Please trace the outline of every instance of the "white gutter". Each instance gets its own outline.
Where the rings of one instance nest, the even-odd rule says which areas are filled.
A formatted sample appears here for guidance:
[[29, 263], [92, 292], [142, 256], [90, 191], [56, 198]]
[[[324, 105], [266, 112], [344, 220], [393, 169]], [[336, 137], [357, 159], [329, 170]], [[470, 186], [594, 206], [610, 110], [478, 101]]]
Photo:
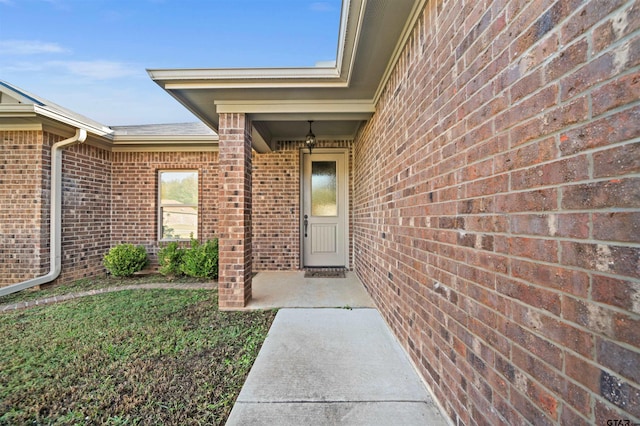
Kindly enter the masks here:
[[87, 134], [86, 130], [77, 128], [75, 136], [56, 143], [51, 147], [51, 173], [50, 228], [50, 271], [45, 275], [5, 287], [0, 288], [0, 296], [11, 294], [19, 291], [39, 285], [48, 283], [56, 279], [59, 275], [62, 269], [61, 265], [62, 217], [62, 149], [78, 143], [82, 143], [87, 139]]

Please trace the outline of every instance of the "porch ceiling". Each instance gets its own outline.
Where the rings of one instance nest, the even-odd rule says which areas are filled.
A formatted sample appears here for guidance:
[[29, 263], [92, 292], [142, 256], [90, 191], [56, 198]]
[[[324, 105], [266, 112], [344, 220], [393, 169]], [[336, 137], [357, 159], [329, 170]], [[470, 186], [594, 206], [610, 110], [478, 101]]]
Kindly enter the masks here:
[[147, 70], [152, 79], [211, 128], [218, 130], [219, 114], [237, 112], [250, 114], [254, 127], [254, 149], [260, 152], [269, 151], [276, 140], [302, 140], [308, 131], [308, 120], [314, 120], [313, 130], [318, 138], [352, 139], [363, 121], [369, 119], [374, 111], [375, 103], [391, 66], [396, 62], [397, 51], [425, 0], [343, 0], [336, 66], [329, 67], [249, 69], [163, 69]]

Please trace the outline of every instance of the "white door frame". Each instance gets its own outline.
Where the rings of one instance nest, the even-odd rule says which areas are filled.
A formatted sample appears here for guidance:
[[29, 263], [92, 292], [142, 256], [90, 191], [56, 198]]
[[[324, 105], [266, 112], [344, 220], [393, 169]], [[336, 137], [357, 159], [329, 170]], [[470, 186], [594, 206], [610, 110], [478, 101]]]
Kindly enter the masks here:
[[[350, 251], [349, 253], [350, 231], [349, 224], [350, 212], [349, 207], [350, 175], [349, 152], [349, 148], [314, 148], [311, 155], [312, 160], [314, 154], [343, 154], [344, 174], [345, 176], [343, 184], [344, 189], [339, 197], [338, 204], [339, 208], [344, 209], [343, 222], [344, 236], [342, 240], [344, 257], [344, 267], [349, 269]], [[304, 228], [305, 202], [305, 190], [304, 177], [305, 155], [309, 154], [309, 149], [302, 149], [300, 152], [300, 209], [299, 220], [300, 242], [300, 267], [305, 268]]]

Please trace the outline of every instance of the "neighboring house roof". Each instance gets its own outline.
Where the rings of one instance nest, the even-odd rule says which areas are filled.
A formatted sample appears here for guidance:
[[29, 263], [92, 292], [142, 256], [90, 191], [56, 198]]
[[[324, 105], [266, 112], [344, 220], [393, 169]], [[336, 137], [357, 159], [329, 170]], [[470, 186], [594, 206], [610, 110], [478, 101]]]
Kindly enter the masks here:
[[254, 148], [259, 151], [269, 151], [275, 141], [303, 139], [308, 131], [308, 120], [314, 120], [313, 129], [318, 138], [326, 137], [352, 139], [362, 123], [371, 117], [391, 70], [399, 57], [400, 48], [404, 45], [426, 0], [343, 0], [336, 64], [304, 68], [228, 69], [161, 69], [147, 70], [154, 81], [213, 129], [218, 130], [219, 113], [248, 113], [252, 120]]
[[208, 135], [213, 136], [217, 134], [204, 124], [200, 122], [192, 122], [188, 123], [155, 124], [145, 125], [111, 126], [117, 136], [165, 136], [169, 135], [180, 136], [206, 136]]
[[218, 143], [218, 135], [203, 123], [199, 122], [192, 123], [181, 123], [123, 126], [111, 126], [114, 132], [113, 137], [113, 145], [116, 150], [139, 150], [140, 146], [158, 147], [160, 143], [167, 150], [175, 149], [180, 147], [184, 148], [186, 141], [193, 149], [204, 150], [210, 150], [217, 149]]
[[136, 150], [162, 147], [173, 150], [187, 147], [210, 150], [217, 149], [218, 135], [210, 128], [201, 122], [143, 125], [117, 126], [107, 126], [18, 87], [8, 82], [0, 80], [0, 129], [24, 129], [45, 126], [77, 128], [84, 128], [93, 138], [93, 143], [100, 145], [105, 148], [115, 150]]

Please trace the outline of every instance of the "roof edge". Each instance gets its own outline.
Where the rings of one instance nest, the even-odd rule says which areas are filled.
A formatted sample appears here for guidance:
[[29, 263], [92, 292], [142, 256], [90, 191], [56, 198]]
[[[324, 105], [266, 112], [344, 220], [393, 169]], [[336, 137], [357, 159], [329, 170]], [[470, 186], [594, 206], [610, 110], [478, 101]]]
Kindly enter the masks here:
[[239, 83], [247, 83], [247, 81], [254, 81], [260, 83], [277, 81], [284, 82], [292, 80], [303, 80], [305, 79], [323, 81], [332, 80], [340, 80], [340, 73], [339, 68], [335, 67], [311, 67], [289, 68], [184, 68], [162, 69], [148, 69], [146, 70], [151, 79], [159, 84], [163, 82], [191, 82], [196, 83], [200, 82], [235, 81]]
[[[252, 68], [199, 68], [147, 69], [148, 76], [165, 90], [187, 88], [241, 88], [253, 86], [258, 87], [347, 87], [350, 79], [357, 49], [358, 39], [361, 32], [367, 0], [343, 0], [342, 5], [335, 65], [328, 67], [319, 66], [311, 67], [274, 67]], [[349, 29], [349, 19], [355, 17], [355, 27]]]
[[42, 106], [34, 105], [34, 109], [36, 113], [43, 116], [77, 128], [81, 128], [92, 134], [103, 137], [108, 137], [113, 134], [113, 130], [108, 127], [103, 125], [99, 127], [93, 124], [70, 117], [44, 105]]

